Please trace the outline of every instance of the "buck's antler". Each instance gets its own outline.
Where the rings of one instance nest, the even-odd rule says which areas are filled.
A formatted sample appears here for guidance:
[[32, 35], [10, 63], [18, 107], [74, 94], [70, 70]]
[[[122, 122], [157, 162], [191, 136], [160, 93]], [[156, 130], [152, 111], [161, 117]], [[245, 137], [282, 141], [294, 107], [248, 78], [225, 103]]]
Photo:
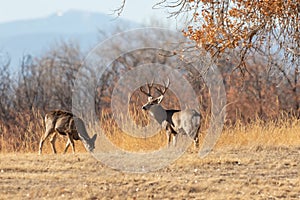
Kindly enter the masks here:
[[153, 81], [149, 84], [148, 82], [146, 85], [148, 89], [148, 90], [147, 92], [143, 86], [140, 87], [140, 91], [145, 94], [149, 97], [151, 97], [151, 88], [152, 90], [154, 80], [151, 80]]
[[162, 95], [164, 95], [168, 89], [170, 84], [170, 80], [169, 77], [166, 84], [164, 81], [164, 88], [162, 89], [158, 87], [155, 87], [156, 90]]

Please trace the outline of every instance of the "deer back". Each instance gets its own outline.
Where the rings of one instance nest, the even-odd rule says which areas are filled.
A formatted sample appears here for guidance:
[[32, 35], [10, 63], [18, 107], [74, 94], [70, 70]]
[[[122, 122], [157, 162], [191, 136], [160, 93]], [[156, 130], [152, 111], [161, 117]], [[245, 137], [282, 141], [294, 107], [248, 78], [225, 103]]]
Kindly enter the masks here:
[[78, 140], [80, 139], [76, 130], [76, 127], [74, 121], [74, 116], [72, 113], [65, 111], [59, 110], [55, 110], [46, 114], [45, 119], [45, 123], [46, 129], [52, 129], [56, 131], [62, 135], [66, 135], [68, 133], [72, 134], [74, 140]]
[[184, 130], [185, 133], [191, 135], [189, 136], [193, 136], [197, 131], [200, 125], [201, 116], [196, 110], [192, 109], [188, 109], [184, 110], [181, 110], [183, 111], [173, 113], [172, 117], [173, 127], [176, 130], [174, 131]]

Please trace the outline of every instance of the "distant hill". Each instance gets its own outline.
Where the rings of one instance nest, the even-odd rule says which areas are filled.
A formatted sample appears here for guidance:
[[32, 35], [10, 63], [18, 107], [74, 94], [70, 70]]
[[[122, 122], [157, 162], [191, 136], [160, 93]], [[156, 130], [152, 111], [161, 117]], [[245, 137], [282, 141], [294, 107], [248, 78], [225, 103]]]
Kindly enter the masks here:
[[100, 36], [99, 32], [109, 33], [117, 27], [126, 27], [127, 29], [142, 26], [138, 24], [130, 21], [99, 13], [80, 11], [69, 11], [60, 16], [56, 14], [43, 18], [28, 20], [17, 21], [0, 24], [0, 53], [8, 53], [12, 60], [12, 67], [14, 68], [19, 65], [20, 58], [25, 54], [30, 54], [34, 56], [38, 56], [46, 50], [50, 48], [55, 42], [62, 40], [71, 40], [77, 42], [85, 50], [87, 50], [97, 43]]

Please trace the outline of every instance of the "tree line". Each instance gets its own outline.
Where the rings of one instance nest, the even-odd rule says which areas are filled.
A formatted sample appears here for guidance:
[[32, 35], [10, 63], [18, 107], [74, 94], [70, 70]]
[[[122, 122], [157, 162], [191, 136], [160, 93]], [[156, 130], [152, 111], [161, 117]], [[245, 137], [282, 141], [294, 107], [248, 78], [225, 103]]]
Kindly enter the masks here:
[[[43, 131], [43, 117], [47, 111], [54, 109], [72, 110], [72, 94], [77, 73], [85, 56], [79, 45], [72, 42], [62, 42], [37, 58], [25, 54], [18, 65], [18, 74], [12, 73], [9, 55], [3, 57], [0, 61], [0, 137], [7, 141], [11, 138], [18, 138], [20, 142], [25, 138], [33, 143], [38, 142], [40, 135]], [[265, 121], [275, 119], [282, 115], [299, 117], [300, 97], [299, 71], [297, 67], [284, 67], [284, 65], [271, 64], [261, 56], [253, 53], [247, 60], [247, 71], [236, 70], [235, 66], [240, 61], [238, 52], [231, 51], [215, 60], [223, 77], [227, 96], [227, 115], [226, 122], [231, 125], [237, 121], [247, 123], [259, 118]], [[201, 113], [208, 116], [210, 112], [210, 92], [202, 78], [196, 77], [188, 66], [183, 69], [176, 63], [172, 63], [171, 56], [163, 56], [161, 52], [154, 51], [147, 51], [147, 59], [142, 52], [134, 54], [125, 54], [116, 59], [104, 73], [100, 80], [96, 80], [97, 84], [95, 102], [98, 116], [110, 106], [111, 95], [115, 85], [124, 72], [129, 71], [140, 64], [151, 63], [167, 64], [176, 67], [182, 71], [182, 75], [190, 82], [199, 96]], [[179, 106], [173, 102], [178, 102], [175, 96], [169, 93], [169, 100], [165, 100], [165, 106], [169, 108]], [[130, 105], [136, 104], [142, 105], [145, 100], [135, 91], [135, 97], [131, 99]], [[108, 54], [118, 50], [130, 40], [106, 50]], [[159, 35], [155, 37], [157, 42], [167, 40], [168, 36]], [[136, 36], [138, 40], [147, 43], [149, 38], [142, 36]], [[17, 144], [13, 144], [17, 147], [22, 148]], [[16, 141], [12, 139], [11, 144]], [[172, 56], [181, 56], [174, 54]]]

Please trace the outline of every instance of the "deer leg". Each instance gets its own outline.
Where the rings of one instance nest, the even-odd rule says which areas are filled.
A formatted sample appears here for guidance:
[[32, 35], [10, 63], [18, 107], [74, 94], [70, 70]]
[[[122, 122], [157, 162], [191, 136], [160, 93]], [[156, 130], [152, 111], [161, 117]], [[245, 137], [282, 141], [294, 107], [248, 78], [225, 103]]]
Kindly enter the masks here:
[[70, 145], [70, 141], [69, 138], [66, 144], [65, 150], [64, 151], [64, 155], [66, 153]]
[[196, 150], [199, 146], [199, 135], [200, 127], [198, 127], [195, 134], [194, 139], [194, 146]]
[[173, 147], [175, 147], [177, 142], [177, 140], [178, 132], [176, 131], [175, 130], [172, 124], [168, 124], [167, 129], [169, 130], [170, 134], [171, 136], [172, 134], [172, 141]]
[[[167, 121], [163, 121], [162, 124], [162, 128], [166, 130], [167, 141], [168, 143], [168, 147], [170, 147], [171, 141], [172, 137], [171, 139], [171, 136], [173, 132], [173, 130], [171, 126]], [[173, 145], [174, 143], [174, 138], [173, 140]]]
[[176, 146], [177, 138], [177, 134], [175, 133], [172, 134], [173, 140], [173, 146], [175, 147]]
[[42, 150], [44, 142], [54, 131], [54, 129], [46, 129], [45, 133], [41, 138], [39, 145], [39, 155], [41, 155], [42, 154]]
[[197, 135], [194, 139], [194, 146], [196, 150], [199, 146], [199, 139]]
[[52, 137], [51, 137], [50, 141], [53, 153], [56, 154], [56, 152], [55, 143], [57, 134], [56, 131]]
[[168, 145], [169, 148], [171, 141], [171, 131], [167, 129], [166, 132], [167, 139]]
[[72, 135], [73, 134], [68, 133], [69, 142], [70, 142], [72, 149], [74, 155], [75, 153], [75, 146], [74, 141]]
[[75, 154], [75, 145], [73, 139], [71, 139], [71, 143], [73, 154]]

